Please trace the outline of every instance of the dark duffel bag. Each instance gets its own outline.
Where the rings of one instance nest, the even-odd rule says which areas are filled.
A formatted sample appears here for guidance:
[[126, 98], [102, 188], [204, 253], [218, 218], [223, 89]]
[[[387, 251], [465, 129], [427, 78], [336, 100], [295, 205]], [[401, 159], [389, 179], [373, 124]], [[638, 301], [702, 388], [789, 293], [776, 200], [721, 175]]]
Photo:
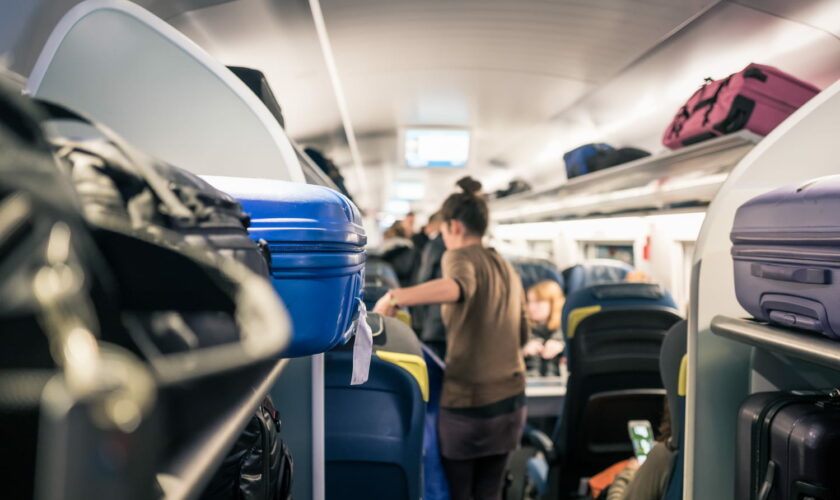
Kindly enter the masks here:
[[835, 467], [840, 451], [840, 395], [836, 390], [829, 393], [801, 392], [772, 392], [752, 394], [741, 404], [737, 427], [737, 451], [736, 498], [747, 500], [782, 500], [797, 499], [832, 500], [840, 498], [840, 480]]
[[589, 172], [593, 172], [602, 170], [649, 156], [649, 152], [640, 149], [628, 147], [612, 150], [601, 150], [586, 159], [586, 164]]
[[[13, 89], [0, 84], [0, 441], [4, 453], [0, 465], [4, 498], [53, 498], [59, 490], [67, 498], [151, 498], [153, 485], [154, 441], [149, 439], [149, 417], [154, 407], [154, 383], [136, 358], [96, 339], [101, 332], [122, 330], [116, 302], [116, 283], [82, 216], [81, 207], [69, 179], [56, 163], [40, 125], [41, 115], [37, 107]], [[107, 409], [116, 404], [129, 409], [118, 418]]]
[[[99, 244], [117, 272], [129, 337], [120, 340], [150, 361], [163, 388], [167, 436], [166, 451], [174, 450], [198, 436], [207, 420], [196, 416], [195, 407], [211, 414], [224, 411], [212, 396], [215, 391], [230, 391], [234, 386], [224, 372], [247, 374], [251, 367], [271, 366], [287, 338], [287, 322], [265, 313], [280, 307], [267, 279], [266, 252], [251, 240], [247, 232], [249, 219], [237, 201], [192, 174], [151, 159], [138, 152], [104, 126], [61, 106], [44, 103], [43, 108], [54, 118], [91, 124], [104, 138], [84, 141], [56, 138], [57, 153], [67, 165]], [[265, 413], [271, 402], [267, 399], [224, 459], [212, 482], [214, 490], [233, 494], [247, 482], [244, 492], [280, 493], [284, 446], [275, 437], [272, 446], [257, 446], [251, 441], [256, 428], [267, 429]], [[258, 479], [251, 469], [264, 462], [272, 467]], [[226, 498], [278, 498], [249, 493]], [[247, 459], [241, 464], [236, 457]]]

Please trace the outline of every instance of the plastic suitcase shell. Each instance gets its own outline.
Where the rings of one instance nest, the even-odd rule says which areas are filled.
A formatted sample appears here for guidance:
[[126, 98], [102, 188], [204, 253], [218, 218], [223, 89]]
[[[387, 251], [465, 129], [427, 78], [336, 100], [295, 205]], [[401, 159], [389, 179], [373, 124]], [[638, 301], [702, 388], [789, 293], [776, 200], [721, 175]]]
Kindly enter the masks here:
[[751, 63], [741, 71], [720, 80], [707, 79], [707, 83], [695, 92], [681, 108], [663, 134], [662, 142], [668, 148], [675, 149], [739, 130], [745, 129], [765, 136], [786, 118], [818, 93], [820, 89], [772, 66]]
[[736, 296], [740, 304], [757, 319], [791, 327], [815, 331], [835, 339], [840, 339], [840, 308], [836, 307], [840, 277], [840, 221], [836, 218], [840, 210], [840, 176], [830, 176], [809, 181], [799, 185], [784, 187], [759, 196], [747, 202], [737, 210], [731, 234]]
[[324, 187], [275, 180], [225, 177], [203, 177], [211, 184], [237, 198], [251, 217], [250, 235], [254, 240], [267, 242], [271, 260], [270, 269], [273, 285], [289, 311], [293, 327], [292, 341], [283, 353], [283, 357], [298, 357], [324, 352], [339, 344], [347, 341], [354, 332], [355, 323], [362, 300], [366, 237], [359, 210], [343, 195]]
[[801, 499], [827, 500], [840, 498], [840, 476], [836, 472], [836, 462], [840, 449], [840, 403], [836, 394], [809, 392], [769, 392], [753, 394], [744, 400], [739, 411], [737, 427], [737, 465], [735, 498], [747, 500], [778, 500]]
[[614, 149], [610, 145], [603, 143], [593, 143], [584, 145], [565, 153], [563, 157], [566, 169], [567, 177], [569, 179], [590, 173], [586, 162], [589, 158], [603, 151], [608, 151]]

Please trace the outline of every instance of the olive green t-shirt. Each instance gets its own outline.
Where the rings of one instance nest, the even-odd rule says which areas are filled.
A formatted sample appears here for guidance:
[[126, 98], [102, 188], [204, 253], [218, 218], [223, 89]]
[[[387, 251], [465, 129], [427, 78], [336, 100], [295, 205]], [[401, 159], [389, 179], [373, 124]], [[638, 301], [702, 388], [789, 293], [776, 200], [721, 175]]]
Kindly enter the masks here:
[[442, 258], [442, 276], [456, 281], [461, 291], [459, 302], [443, 305], [441, 313], [447, 334], [446, 366], [441, 401], [441, 407], [460, 408], [484, 406], [522, 393], [525, 387], [524, 366], [521, 347], [527, 340], [529, 333], [524, 304], [524, 292], [520, 279], [512, 267], [495, 250], [477, 245], [447, 251]]

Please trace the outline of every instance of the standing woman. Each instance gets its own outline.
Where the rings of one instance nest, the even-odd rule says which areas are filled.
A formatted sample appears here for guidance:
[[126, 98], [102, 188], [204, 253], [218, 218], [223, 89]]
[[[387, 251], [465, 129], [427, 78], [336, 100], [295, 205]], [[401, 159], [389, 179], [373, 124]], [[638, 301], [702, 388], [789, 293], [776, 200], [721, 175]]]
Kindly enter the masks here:
[[481, 183], [467, 176], [456, 183], [463, 191], [449, 196], [441, 209], [443, 220], [441, 231], [447, 250], [442, 259], [442, 278], [416, 286], [392, 290], [377, 303], [375, 311], [392, 316], [398, 307], [440, 304], [447, 337], [446, 365], [440, 405], [441, 409], [438, 426], [441, 453], [453, 500], [500, 500], [508, 454], [517, 448], [525, 421], [525, 378], [521, 346], [528, 340], [529, 328], [525, 313], [523, 288], [516, 272], [495, 250], [482, 246], [482, 238], [487, 229], [489, 216], [487, 204], [480, 192]]

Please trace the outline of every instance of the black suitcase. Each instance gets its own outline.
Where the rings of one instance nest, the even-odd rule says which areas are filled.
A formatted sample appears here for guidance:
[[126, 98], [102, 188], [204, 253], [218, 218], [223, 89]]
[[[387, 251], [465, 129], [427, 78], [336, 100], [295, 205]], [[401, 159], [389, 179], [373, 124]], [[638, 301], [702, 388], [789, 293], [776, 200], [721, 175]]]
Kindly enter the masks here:
[[750, 395], [741, 405], [737, 425], [737, 466], [735, 498], [747, 500], [840, 500], [840, 477], [836, 467], [840, 453], [840, 391], [830, 392], [767, 392]]
[[645, 157], [650, 156], [649, 152], [640, 149], [628, 147], [612, 150], [600, 150], [594, 155], [586, 159], [587, 168], [589, 172], [593, 172], [609, 168], [615, 166], [633, 161]]

